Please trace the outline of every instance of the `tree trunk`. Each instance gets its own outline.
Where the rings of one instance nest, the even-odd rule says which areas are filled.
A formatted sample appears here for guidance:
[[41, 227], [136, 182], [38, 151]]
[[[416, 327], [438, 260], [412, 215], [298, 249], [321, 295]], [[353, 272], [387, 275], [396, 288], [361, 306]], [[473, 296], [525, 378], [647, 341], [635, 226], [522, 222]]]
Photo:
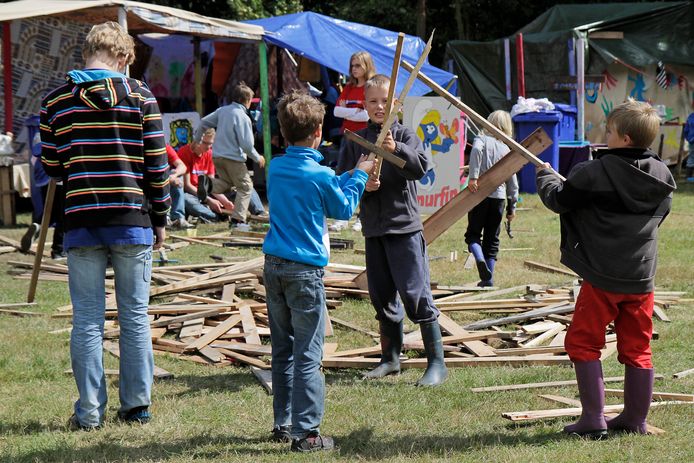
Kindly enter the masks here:
[[428, 39], [426, 35], [426, 0], [417, 0], [417, 14], [416, 33], [421, 39], [426, 41]]

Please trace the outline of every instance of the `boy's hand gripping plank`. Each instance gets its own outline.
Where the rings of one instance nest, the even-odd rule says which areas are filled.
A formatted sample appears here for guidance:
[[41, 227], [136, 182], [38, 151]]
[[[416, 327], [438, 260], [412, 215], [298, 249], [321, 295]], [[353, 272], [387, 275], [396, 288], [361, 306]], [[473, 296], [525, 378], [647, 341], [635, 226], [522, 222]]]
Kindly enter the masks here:
[[353, 142], [368, 150], [371, 154], [369, 158], [373, 155], [377, 156], [377, 159], [381, 158], [395, 165], [401, 169], [405, 167], [406, 161], [403, 159], [372, 143], [355, 133], [345, 128], [344, 137], [348, 140]]
[[[410, 74], [398, 97], [397, 101], [399, 106], [401, 105], [415, 81], [421, 68], [424, 64], [431, 49], [434, 33], [433, 31], [422, 53]], [[398, 114], [400, 108], [393, 108], [389, 112], [375, 143], [376, 146], [381, 147], [388, 134], [391, 126]], [[392, 99], [397, 78], [397, 73], [394, 80], [391, 78], [388, 95], [389, 99], [387, 103], [387, 108], [392, 108]], [[396, 51], [395, 62], [399, 62], [402, 49], [401, 38], [399, 34], [398, 41], [398, 48]], [[378, 161], [377, 154], [371, 153], [368, 160], [373, 160], [375, 156]], [[380, 174], [380, 162], [377, 162], [378, 166], [375, 173]], [[404, 39], [404, 33], [402, 38]]]
[[[414, 66], [402, 60], [401, 66], [412, 73], [412, 75], [417, 74], [420, 80], [432, 89], [436, 93], [458, 108], [476, 122], [482, 126], [491, 134], [506, 144], [511, 150], [519, 153], [535, 166], [539, 167], [543, 167], [547, 164], [540, 159], [519, 143], [501, 131], [483, 117], [478, 114], [456, 97], [444, 89]], [[567, 180], [557, 172], [550, 168], [553, 174], [563, 181]]]

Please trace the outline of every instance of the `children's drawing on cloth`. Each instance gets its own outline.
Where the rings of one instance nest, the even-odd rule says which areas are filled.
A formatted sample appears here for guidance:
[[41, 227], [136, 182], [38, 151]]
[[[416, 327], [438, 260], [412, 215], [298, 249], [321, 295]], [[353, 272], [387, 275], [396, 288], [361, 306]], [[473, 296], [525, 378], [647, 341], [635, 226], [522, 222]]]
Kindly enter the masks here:
[[646, 101], [646, 98], [644, 97], [644, 93], [646, 90], [646, 83], [642, 74], [636, 74], [636, 76], [632, 76], [631, 73], [628, 77], [628, 81], [634, 82], [634, 88], [630, 91], [629, 96], [639, 101]]
[[601, 108], [606, 118], [611, 111], [612, 111], [614, 104], [612, 101], [608, 101], [604, 94], [602, 97]]
[[425, 99], [418, 103], [414, 110], [413, 122], [415, 122], [417, 127], [416, 131], [418, 136], [422, 142], [424, 150], [430, 154], [433, 161], [432, 165], [423, 178], [419, 180], [421, 186], [426, 192], [433, 188], [436, 178], [435, 166], [437, 162], [436, 155], [448, 153], [453, 145], [457, 144], [459, 123], [457, 118], [450, 122], [442, 119], [439, 111], [432, 108], [432, 102]]
[[600, 91], [601, 84], [592, 82], [590, 82], [585, 84], [585, 98], [588, 103], [593, 104], [597, 101], [598, 95]]
[[615, 87], [618, 82], [618, 79], [613, 76], [609, 71], [610, 70], [606, 69], [603, 72], [605, 86], [607, 90], [610, 90]]

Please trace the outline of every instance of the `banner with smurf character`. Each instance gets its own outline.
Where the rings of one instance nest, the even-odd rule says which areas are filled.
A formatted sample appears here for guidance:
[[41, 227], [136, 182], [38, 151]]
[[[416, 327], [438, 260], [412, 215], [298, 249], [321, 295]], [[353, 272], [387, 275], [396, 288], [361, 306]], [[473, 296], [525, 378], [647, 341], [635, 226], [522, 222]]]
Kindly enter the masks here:
[[457, 195], [461, 187], [460, 167], [463, 165], [465, 140], [465, 132], [461, 112], [441, 97], [408, 97], [405, 101], [403, 112], [403, 124], [413, 129], [421, 140], [425, 150], [430, 153], [434, 164], [424, 177], [418, 181], [418, 201], [421, 213], [428, 214], [433, 213]]

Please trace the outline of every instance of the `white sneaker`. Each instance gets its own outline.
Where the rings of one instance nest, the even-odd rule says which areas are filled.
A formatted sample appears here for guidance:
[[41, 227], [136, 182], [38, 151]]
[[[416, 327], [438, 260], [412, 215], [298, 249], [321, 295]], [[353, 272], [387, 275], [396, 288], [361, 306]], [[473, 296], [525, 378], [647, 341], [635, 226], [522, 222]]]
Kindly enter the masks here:
[[328, 230], [338, 232], [336, 231], [341, 231], [347, 227], [348, 223], [348, 221], [344, 220], [335, 220], [333, 223], [328, 226]]
[[176, 229], [188, 229], [193, 228], [195, 227], [184, 218], [179, 218], [172, 222], [172, 227]]
[[246, 232], [251, 230], [250, 225], [246, 223], [240, 222], [232, 222], [230, 226], [230, 230], [242, 231]]
[[356, 232], [361, 232], [362, 228], [362, 223], [361, 225], [360, 219], [357, 218], [357, 219], [352, 226], [352, 230]]

